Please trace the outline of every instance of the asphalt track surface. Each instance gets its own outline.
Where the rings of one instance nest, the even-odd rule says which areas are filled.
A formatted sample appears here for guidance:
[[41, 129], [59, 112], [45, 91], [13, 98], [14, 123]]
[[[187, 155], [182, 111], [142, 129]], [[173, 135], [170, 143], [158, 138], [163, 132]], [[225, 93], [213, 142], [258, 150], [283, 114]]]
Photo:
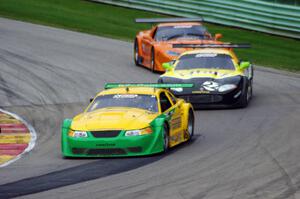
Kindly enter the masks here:
[[90, 97], [102, 89], [105, 82], [156, 82], [158, 76], [145, 69], [134, 66], [132, 59], [132, 44], [120, 41], [5, 19], [0, 19], [0, 107], [19, 115], [31, 123], [37, 132], [37, 142], [35, 148], [13, 164], [0, 169], [0, 198], [20, 197], [25, 198], [95, 198], [116, 199], [151, 198], [194, 199], [273, 198], [277, 199], [300, 198], [300, 78], [296, 75], [289, 75], [272, 71], [255, 70], [254, 97], [248, 108], [229, 110], [200, 110], [196, 112], [196, 135], [192, 143], [182, 145], [163, 155], [137, 158], [77, 159], [62, 159], [60, 152], [60, 126], [63, 118], [71, 117], [82, 111], [88, 103]]

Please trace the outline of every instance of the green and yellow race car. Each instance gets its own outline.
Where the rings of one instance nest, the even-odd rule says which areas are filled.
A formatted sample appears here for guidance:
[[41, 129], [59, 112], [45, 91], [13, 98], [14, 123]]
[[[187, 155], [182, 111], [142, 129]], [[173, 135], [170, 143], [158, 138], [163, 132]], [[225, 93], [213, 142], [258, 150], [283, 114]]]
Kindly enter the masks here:
[[106, 90], [101, 92], [93, 99], [84, 112], [76, 116], [72, 119], [65, 119], [63, 122], [61, 136], [61, 149], [64, 157], [101, 157], [124, 156], [137, 156], [153, 154], [163, 152], [183, 142], [190, 140], [194, 133], [194, 114], [192, 105], [181, 99], [176, 98], [170, 91], [164, 88], [192, 88], [193, 84], [122, 84], [112, 83], [105, 86]]
[[171, 88], [174, 95], [184, 99], [188, 102], [192, 103], [195, 108], [226, 107], [246, 107], [251, 99], [252, 98], [253, 82], [253, 66], [248, 62], [239, 61], [232, 48], [246, 48], [251, 47], [247, 44], [179, 44], [175, 47], [192, 48], [200, 48], [195, 50], [185, 52], [173, 63], [167, 63], [163, 64], [167, 71], [167, 72], [160, 76], [158, 83], [191, 83], [195, 86], [191, 88]]

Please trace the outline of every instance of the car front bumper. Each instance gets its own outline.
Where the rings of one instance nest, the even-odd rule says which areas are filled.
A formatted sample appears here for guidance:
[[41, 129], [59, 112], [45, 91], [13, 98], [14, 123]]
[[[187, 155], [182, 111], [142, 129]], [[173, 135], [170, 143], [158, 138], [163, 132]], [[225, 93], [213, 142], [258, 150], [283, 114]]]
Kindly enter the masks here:
[[158, 153], [163, 151], [162, 138], [162, 133], [158, 132], [162, 129], [158, 128], [152, 133], [147, 135], [133, 136], [125, 136], [123, 130], [117, 137], [103, 138], [97, 138], [90, 135], [86, 138], [76, 138], [68, 136], [66, 132], [63, 132], [62, 137], [62, 152], [63, 156], [68, 157], [107, 157], [130, 156], [140, 156], [153, 154]]
[[181, 95], [176, 94], [177, 97], [181, 98], [190, 103], [196, 108], [214, 108], [212, 107], [221, 108], [232, 107], [236, 105], [240, 102], [242, 94], [243, 94], [243, 90], [234, 90], [234, 91], [224, 94], [220, 93], [210, 94], [192, 94], [194, 93]]

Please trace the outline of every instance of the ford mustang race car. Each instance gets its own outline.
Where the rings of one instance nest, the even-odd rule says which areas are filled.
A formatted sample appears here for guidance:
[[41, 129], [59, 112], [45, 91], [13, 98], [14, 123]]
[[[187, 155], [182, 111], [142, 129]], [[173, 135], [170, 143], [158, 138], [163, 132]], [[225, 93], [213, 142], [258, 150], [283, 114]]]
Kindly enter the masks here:
[[153, 27], [150, 30], [140, 31], [136, 36], [134, 44], [134, 61], [136, 65], [141, 66], [148, 68], [153, 72], [155, 71], [159, 72], [163, 72], [166, 70], [162, 67], [162, 63], [171, 61], [175, 59], [183, 52], [191, 49], [177, 48], [173, 48], [172, 44], [189, 43], [197, 44], [206, 43], [221, 43], [217, 40], [223, 36], [220, 34], [216, 34], [214, 38], [200, 22], [203, 18], [164, 18], [160, 19], [136, 19], [136, 22], [141, 23], [161, 23]]
[[194, 133], [194, 114], [192, 105], [186, 102], [182, 99], [177, 99], [170, 91], [164, 88], [191, 88], [193, 84], [126, 84], [110, 83], [105, 86], [106, 90], [101, 92], [93, 99], [84, 112], [76, 116], [72, 119], [65, 119], [62, 124], [61, 143], [62, 153], [64, 157], [101, 157], [124, 156], [136, 156], [153, 154], [167, 151], [169, 147], [173, 147], [183, 142], [190, 140]]
[[182, 44], [174, 45], [179, 48], [183, 47], [204, 48], [198, 50], [190, 51], [183, 53], [174, 64], [168, 63], [163, 64], [167, 71], [165, 74], [161, 75], [158, 81], [160, 83], [194, 83], [194, 88], [171, 88], [173, 94], [193, 104], [195, 108], [224, 107], [246, 107], [251, 99], [252, 95], [253, 69], [252, 65], [248, 62], [239, 61], [232, 48], [246, 48], [251, 46], [244, 44], [216, 44], [204, 45]]

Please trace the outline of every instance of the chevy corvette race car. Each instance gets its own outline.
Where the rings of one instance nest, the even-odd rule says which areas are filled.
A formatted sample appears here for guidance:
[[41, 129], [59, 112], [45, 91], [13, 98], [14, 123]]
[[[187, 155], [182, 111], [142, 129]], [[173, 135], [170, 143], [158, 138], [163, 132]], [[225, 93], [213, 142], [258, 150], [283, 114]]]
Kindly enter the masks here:
[[164, 66], [167, 71], [165, 74], [161, 75], [158, 81], [160, 83], [194, 83], [194, 88], [171, 88], [173, 94], [193, 104], [195, 108], [212, 107], [246, 107], [248, 104], [252, 96], [253, 69], [252, 65], [248, 62], [239, 61], [232, 48], [246, 48], [251, 46], [244, 44], [220, 44], [202, 45], [178, 44], [173, 47], [183, 47], [204, 48], [198, 50], [190, 51], [183, 53], [174, 64], [170, 63], [165, 63]]
[[84, 112], [71, 119], [65, 119], [62, 126], [61, 142], [62, 148], [62, 153], [64, 157], [102, 157], [125, 156], [136, 156], [153, 154], [167, 151], [169, 147], [173, 147], [183, 142], [190, 140], [194, 133], [194, 114], [192, 105], [186, 102], [182, 99], [177, 99], [170, 91], [164, 88], [191, 88], [194, 84], [122, 84], [112, 83], [105, 86], [106, 90], [101, 92], [93, 99]]
[[163, 72], [166, 70], [162, 67], [162, 63], [170, 61], [176, 59], [179, 55], [185, 51], [191, 49], [177, 48], [173, 48], [173, 44], [187, 43], [200, 44], [221, 43], [217, 40], [223, 36], [220, 34], [216, 34], [214, 38], [211, 35], [201, 23], [202, 18], [164, 18], [160, 19], [136, 19], [136, 22], [141, 23], [161, 23], [153, 27], [150, 30], [140, 31], [136, 36], [134, 44], [134, 61], [136, 65], [141, 66], [148, 68], [153, 72], [155, 71], [159, 72]]

